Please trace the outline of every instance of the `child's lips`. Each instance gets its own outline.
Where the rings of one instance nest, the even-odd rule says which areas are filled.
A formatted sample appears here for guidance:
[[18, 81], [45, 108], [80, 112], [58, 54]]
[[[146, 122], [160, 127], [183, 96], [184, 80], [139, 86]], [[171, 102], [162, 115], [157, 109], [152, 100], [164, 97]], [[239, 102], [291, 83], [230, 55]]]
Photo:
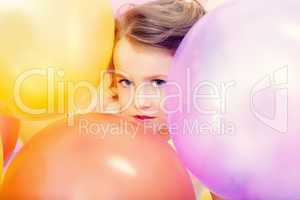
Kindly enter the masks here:
[[150, 120], [156, 118], [152, 116], [142, 115], [135, 115], [134, 117], [135, 119], [144, 121], [145, 120]]

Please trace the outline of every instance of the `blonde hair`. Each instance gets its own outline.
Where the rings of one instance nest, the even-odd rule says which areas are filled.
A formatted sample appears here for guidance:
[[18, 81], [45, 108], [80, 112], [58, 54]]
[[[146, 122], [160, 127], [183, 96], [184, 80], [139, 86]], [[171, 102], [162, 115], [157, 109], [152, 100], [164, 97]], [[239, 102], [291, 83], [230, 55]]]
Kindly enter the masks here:
[[172, 50], [176, 50], [184, 37], [191, 28], [206, 12], [205, 10], [197, 0], [155, 0], [144, 4], [136, 6], [133, 5], [128, 11], [121, 15], [116, 20], [116, 35], [118, 39], [125, 36], [138, 42], [153, 46]]
[[[122, 37], [127, 37], [135, 42], [170, 50], [174, 52], [176, 50], [187, 33], [200, 18], [206, 14], [205, 10], [197, 0], [153, 0], [153, 1], [140, 5], [129, 4], [130, 7], [128, 11], [118, 16], [116, 20], [116, 39], [118, 40]], [[117, 99], [116, 84], [114, 77], [112, 79], [110, 86], [111, 95], [113, 99]], [[111, 65], [108, 71], [113, 72], [113, 65]]]

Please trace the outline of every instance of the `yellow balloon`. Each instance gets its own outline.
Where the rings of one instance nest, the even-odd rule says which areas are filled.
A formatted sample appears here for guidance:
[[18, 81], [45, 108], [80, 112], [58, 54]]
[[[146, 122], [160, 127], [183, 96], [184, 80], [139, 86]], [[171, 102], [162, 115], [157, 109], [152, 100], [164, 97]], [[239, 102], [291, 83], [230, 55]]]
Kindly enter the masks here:
[[40, 121], [54, 119], [68, 112], [75, 112], [88, 107], [96, 93], [100, 79], [101, 70], [105, 69], [110, 62], [114, 39], [114, 23], [110, 0], [91, 0], [87, 1], [77, 0], [28, 0], [24, 1], [16, 0], [1, 0], [0, 5], [0, 22], [1, 26], [0, 37], [0, 100], [14, 114], [25, 120]]
[[208, 189], [204, 189], [204, 190], [201, 194], [199, 200], [213, 200], [210, 192]]
[[55, 122], [58, 119], [51, 119], [47, 120], [22, 120], [21, 123], [19, 135], [20, 139], [23, 143], [24, 144], [26, 143], [38, 132], [49, 125]]

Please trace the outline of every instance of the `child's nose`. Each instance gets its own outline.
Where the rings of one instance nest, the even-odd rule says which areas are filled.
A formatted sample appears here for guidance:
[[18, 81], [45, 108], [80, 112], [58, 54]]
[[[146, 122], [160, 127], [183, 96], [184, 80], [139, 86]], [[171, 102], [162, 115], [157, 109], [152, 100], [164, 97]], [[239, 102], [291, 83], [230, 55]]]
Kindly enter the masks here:
[[135, 105], [136, 109], [141, 110], [148, 110], [148, 111], [153, 108], [156, 104], [160, 97], [160, 93], [159, 90], [158, 90], [151, 85], [153, 84], [146, 83], [145, 84], [141, 84], [137, 90], [136, 89], [135, 100]]
[[135, 105], [136, 109], [141, 110], [147, 110], [151, 108], [152, 106], [152, 102], [151, 98], [150, 98], [146, 96], [143, 97], [139, 96], [141, 97], [137, 97], [135, 100]]

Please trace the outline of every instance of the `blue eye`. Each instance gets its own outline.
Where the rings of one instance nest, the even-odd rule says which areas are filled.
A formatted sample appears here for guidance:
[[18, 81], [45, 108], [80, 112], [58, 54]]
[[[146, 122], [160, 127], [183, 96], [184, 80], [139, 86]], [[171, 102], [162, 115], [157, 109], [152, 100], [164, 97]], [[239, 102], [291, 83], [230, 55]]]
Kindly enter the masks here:
[[165, 82], [167, 81], [160, 79], [155, 79], [151, 81], [154, 87], [159, 87], [167, 83]]
[[132, 83], [130, 80], [126, 79], [122, 79], [117, 82], [122, 85], [124, 87], [129, 87], [133, 84]]

